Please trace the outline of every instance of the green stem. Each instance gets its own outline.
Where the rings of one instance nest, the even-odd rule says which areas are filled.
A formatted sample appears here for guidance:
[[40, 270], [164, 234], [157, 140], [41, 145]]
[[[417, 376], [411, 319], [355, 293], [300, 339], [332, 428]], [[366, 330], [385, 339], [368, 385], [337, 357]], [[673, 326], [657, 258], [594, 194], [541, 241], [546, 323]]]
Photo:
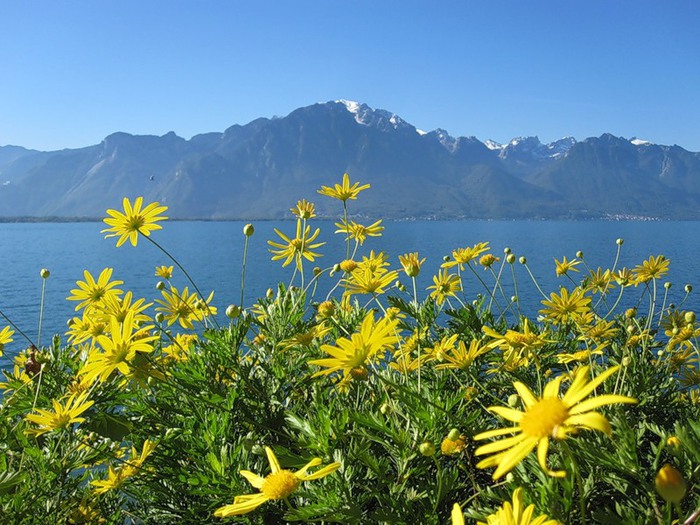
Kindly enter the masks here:
[[243, 310], [244, 302], [244, 291], [245, 277], [247, 257], [248, 246], [249, 240], [249, 236], [245, 234], [245, 239], [243, 257], [242, 271], [241, 282], [241, 287], [240, 306]]

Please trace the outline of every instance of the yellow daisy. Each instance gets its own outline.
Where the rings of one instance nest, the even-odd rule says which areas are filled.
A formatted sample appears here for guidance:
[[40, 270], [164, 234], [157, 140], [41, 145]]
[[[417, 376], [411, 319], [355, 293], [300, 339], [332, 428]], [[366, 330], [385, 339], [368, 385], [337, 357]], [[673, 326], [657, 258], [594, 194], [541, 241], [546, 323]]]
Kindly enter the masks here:
[[651, 256], [640, 265], [636, 266], [632, 271], [635, 279], [635, 284], [646, 283], [652, 280], [657, 279], [668, 273], [670, 262], [665, 256], [660, 255], [658, 256]]
[[313, 234], [310, 234], [310, 226], [307, 225], [302, 233], [302, 220], [298, 219], [296, 226], [296, 235], [292, 240], [276, 228], [274, 230], [277, 234], [286, 243], [280, 243], [268, 240], [267, 243], [274, 248], [269, 250], [273, 255], [272, 260], [279, 260], [284, 259], [282, 266], [284, 267], [294, 261], [298, 269], [301, 269], [302, 257], [312, 262], [322, 255], [312, 251], [326, 244], [324, 242], [318, 243], [314, 243], [321, 230], [317, 228]]
[[636, 403], [636, 400], [625, 396], [610, 394], [598, 396], [583, 400], [609, 377], [618, 370], [619, 366], [610, 368], [589, 382], [589, 366], [583, 366], [578, 369], [568, 390], [563, 397], [559, 397], [560, 385], [564, 376], [559, 376], [546, 385], [541, 398], [537, 398], [525, 384], [515, 381], [514, 386], [526, 408], [524, 412], [506, 407], [490, 407], [489, 410], [516, 424], [517, 426], [487, 431], [474, 436], [475, 441], [510, 434], [516, 435], [481, 446], [475, 451], [476, 455], [494, 454], [477, 464], [478, 468], [497, 467], [493, 475], [493, 479], [498, 479], [510, 471], [536, 447], [539, 464], [550, 476], [563, 477], [566, 473], [562, 471], [552, 471], [547, 467], [546, 462], [550, 439], [564, 439], [578, 428], [595, 429], [610, 435], [611, 429], [608, 421], [602, 414], [591, 411], [601, 406], [617, 403]]
[[290, 209], [290, 210], [297, 218], [302, 219], [308, 219], [316, 217], [315, 209], [315, 205], [305, 199], [300, 199], [295, 207]]
[[591, 301], [590, 297], [584, 296], [584, 290], [577, 287], [570, 293], [567, 289], [562, 287], [559, 294], [552, 292], [549, 300], [543, 300], [542, 304], [546, 307], [538, 312], [556, 325], [562, 324], [566, 324], [571, 321], [576, 321], [590, 312], [590, 305]]
[[348, 200], [356, 200], [359, 193], [364, 190], [370, 188], [370, 184], [365, 184], [360, 186], [359, 182], [354, 183], [351, 187], [348, 173], [344, 173], [343, 178], [342, 185], [336, 183], [333, 188], [325, 186], [322, 186], [318, 193], [333, 198], [340, 200], [344, 202]]
[[469, 263], [483, 253], [489, 250], [489, 242], [480, 242], [471, 247], [456, 249], [452, 251], [452, 260], [445, 262], [441, 265], [441, 268], [452, 268], [450, 267], [458, 266], [460, 270], [464, 270], [464, 265]]
[[336, 346], [326, 344], [321, 346], [321, 350], [331, 357], [313, 360], [309, 363], [326, 368], [316, 373], [312, 377], [332, 374], [341, 370], [345, 377], [352, 376], [362, 376], [367, 370], [367, 365], [377, 358], [381, 351], [391, 348], [398, 340], [396, 329], [398, 321], [383, 318], [375, 322], [374, 315], [371, 311], [365, 317], [358, 332], [352, 334], [350, 338], [341, 338], [336, 341]]
[[38, 425], [38, 428], [29, 428], [26, 432], [37, 436], [55, 430], [67, 428], [70, 424], [83, 422], [85, 418], [79, 416], [95, 403], [91, 400], [87, 400], [88, 392], [80, 394], [72, 394], [64, 404], [62, 404], [56, 400], [52, 400], [53, 410], [36, 409], [37, 414], [28, 414], [25, 418], [27, 421]]
[[430, 294], [431, 298], [435, 299], [438, 306], [442, 305], [448, 297], [456, 297], [456, 293], [462, 290], [461, 282], [459, 276], [456, 274], [450, 274], [447, 269], [438, 270], [438, 275], [433, 277], [434, 285], [426, 287], [429, 290], [433, 290]]
[[346, 233], [346, 240], [354, 240], [362, 246], [367, 238], [368, 237], [380, 237], [385, 226], [381, 226], [382, 221], [381, 219], [367, 226], [351, 221], [347, 222], [344, 220], [339, 223], [335, 223], [335, 226], [339, 229], [334, 232], [337, 233]]
[[3, 350], [5, 345], [13, 341], [12, 336], [14, 332], [9, 326], [5, 326], [0, 332], [0, 356], [4, 355], [3, 354]]
[[101, 231], [101, 233], [106, 233], [105, 238], [119, 236], [116, 247], [119, 247], [129, 240], [133, 246], [137, 245], [138, 237], [139, 233], [146, 236], [150, 235], [151, 231], [157, 230], [162, 228], [157, 222], [168, 218], [160, 215], [167, 210], [167, 206], [163, 206], [156, 202], [151, 203], [141, 210], [144, 198], [140, 196], [135, 199], [133, 207], [128, 198], [123, 199], [124, 213], [113, 209], [108, 209], [107, 214], [111, 217], [103, 219], [103, 222], [111, 227]]
[[155, 276], [160, 277], [164, 279], [168, 279], [172, 278], [174, 267], [172, 266], [166, 266], [162, 265], [155, 268]]
[[567, 275], [569, 271], [579, 272], [579, 270], [575, 267], [582, 263], [581, 261], [575, 258], [570, 261], [564, 256], [561, 262], [555, 259], [555, 271], [557, 278], [563, 275]]
[[522, 488], [516, 488], [512, 497], [512, 503], [506, 502], [493, 514], [487, 517], [487, 522], [477, 522], [477, 525], [560, 525], [559, 521], [551, 519], [545, 515], [541, 515], [533, 520], [533, 516], [535, 508], [534, 504], [524, 507], [522, 495]]
[[332, 463], [312, 473], [307, 473], [308, 469], [318, 466], [323, 462], [320, 458], [314, 458], [303, 467], [295, 472], [286, 469], [282, 469], [276, 456], [270, 447], [264, 447], [270, 467], [271, 472], [265, 478], [244, 469], [239, 473], [255, 488], [260, 490], [260, 493], [236, 496], [233, 503], [219, 508], [214, 512], [214, 516], [222, 518], [245, 514], [254, 510], [266, 502], [272, 500], [282, 500], [288, 498], [299, 486], [303, 482], [322, 478], [336, 471], [341, 465], [337, 462]]
[[407, 276], [412, 278], [419, 275], [422, 264], [423, 264], [427, 258], [419, 259], [418, 252], [413, 252], [398, 256], [399, 260]]
[[66, 300], [82, 301], [75, 307], [76, 311], [86, 307], [92, 307], [101, 304], [105, 297], [117, 297], [123, 293], [122, 290], [114, 288], [124, 283], [120, 280], [110, 281], [113, 272], [113, 268], [104, 268], [96, 281], [92, 275], [86, 269], [84, 272], [85, 281], [76, 281], [78, 288], [71, 290], [71, 294]]

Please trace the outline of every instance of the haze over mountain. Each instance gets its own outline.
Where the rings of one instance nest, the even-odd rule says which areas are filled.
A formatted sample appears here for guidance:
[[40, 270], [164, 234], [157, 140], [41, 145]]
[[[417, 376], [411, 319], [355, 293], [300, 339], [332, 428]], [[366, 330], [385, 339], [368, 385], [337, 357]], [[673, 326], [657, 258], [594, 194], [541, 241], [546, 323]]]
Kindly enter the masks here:
[[136, 136], [120, 132], [108, 136], [99, 144], [78, 149], [43, 152], [12, 146], [0, 147], [0, 218], [102, 218], [107, 208], [120, 208], [122, 197], [140, 196], [169, 205], [168, 217], [200, 219], [274, 219], [292, 216], [289, 210], [301, 197], [316, 202], [318, 215], [337, 217], [340, 203], [316, 193], [317, 188], [339, 182], [345, 171], [354, 180], [373, 186], [350, 205], [354, 214], [387, 218], [593, 218], [622, 217], [680, 219], [700, 219], [700, 155], [676, 146], [666, 146], [606, 134], [578, 142], [570, 136], [546, 145], [536, 137], [517, 138], [505, 145], [470, 137], [452, 137], [445, 130], [421, 131], [391, 112], [348, 101], [335, 101], [299, 108], [283, 118], [261, 118], [244, 125], [235, 125], [222, 132], [205, 133], [186, 140], [171, 132], [163, 136]]

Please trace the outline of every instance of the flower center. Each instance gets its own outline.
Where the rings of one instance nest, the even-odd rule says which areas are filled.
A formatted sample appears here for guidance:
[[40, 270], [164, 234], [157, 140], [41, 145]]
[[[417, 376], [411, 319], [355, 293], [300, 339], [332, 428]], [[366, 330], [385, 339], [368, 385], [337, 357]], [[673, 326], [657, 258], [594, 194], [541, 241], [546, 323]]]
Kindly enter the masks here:
[[567, 408], [559, 398], [546, 398], [538, 401], [532, 406], [526, 410], [525, 414], [520, 422], [520, 425], [523, 433], [530, 437], [544, 438], [545, 437], [557, 437], [556, 430], [569, 416]]
[[264, 481], [260, 490], [267, 497], [274, 500], [285, 499], [296, 490], [301, 480], [295, 476], [290, 470], [281, 470], [275, 473], [272, 473], [265, 477]]
[[144, 226], [145, 221], [143, 217], [139, 215], [130, 218], [128, 222], [127, 230], [132, 231], [137, 231]]

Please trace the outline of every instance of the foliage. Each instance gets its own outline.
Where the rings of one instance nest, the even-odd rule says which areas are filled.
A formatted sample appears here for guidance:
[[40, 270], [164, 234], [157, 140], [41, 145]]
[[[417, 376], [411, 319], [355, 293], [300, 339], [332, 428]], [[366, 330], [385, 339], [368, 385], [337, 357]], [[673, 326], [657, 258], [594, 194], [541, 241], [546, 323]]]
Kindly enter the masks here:
[[[109, 210], [108, 234], [135, 245], [140, 239], [154, 244], [174, 266], [156, 268], [162, 298], [147, 303], [124, 293], [106, 268], [97, 280], [87, 273], [69, 299], [81, 301], [64, 340], [56, 335], [50, 345], [18, 351], [0, 386], [0, 511], [3, 523], [207, 524], [229, 520], [244, 523], [322, 522], [327, 523], [495, 523], [531, 504], [534, 522], [634, 524], [692, 522], [700, 504], [699, 334], [695, 315], [667, 302], [668, 283], [659, 288], [669, 262], [662, 256], [651, 257], [633, 269], [616, 268], [623, 241], [618, 240], [614, 267], [592, 271], [581, 253], [571, 260], [556, 261], [555, 271], [568, 285], [545, 295], [538, 319], [521, 316], [517, 295], [508, 299], [503, 290], [517, 263], [529, 271], [526, 261], [506, 249], [501, 261], [484, 241], [448, 255], [430, 293], [415, 286], [424, 260], [415, 252], [390, 261], [386, 254], [363, 248], [367, 233], [360, 224], [340, 230], [348, 242], [342, 262], [327, 268], [307, 268], [322, 247], [309, 234], [315, 207], [305, 200], [297, 205], [296, 235], [270, 245], [282, 251], [290, 282], [277, 284], [253, 305], [229, 305], [223, 326], [211, 295], [205, 297], [176, 259], [151, 236], [166, 207], [154, 203], [142, 209], [125, 199], [125, 213]], [[342, 184], [319, 191], [342, 202], [342, 225], [350, 224], [347, 205], [369, 186], [351, 185], [346, 174]], [[0, 349], [7, 353], [26, 336], [11, 323], [0, 332]], [[463, 292], [467, 279], [484, 287], [479, 297], [470, 298]], [[622, 295], [636, 297], [638, 308], [620, 311]], [[321, 279], [334, 284], [327, 298], [315, 295]], [[681, 477], [658, 477], [668, 463]], [[255, 229], [245, 226], [246, 247]], [[370, 236], [379, 236], [382, 228], [375, 222]], [[533, 445], [517, 452], [519, 442]]]

